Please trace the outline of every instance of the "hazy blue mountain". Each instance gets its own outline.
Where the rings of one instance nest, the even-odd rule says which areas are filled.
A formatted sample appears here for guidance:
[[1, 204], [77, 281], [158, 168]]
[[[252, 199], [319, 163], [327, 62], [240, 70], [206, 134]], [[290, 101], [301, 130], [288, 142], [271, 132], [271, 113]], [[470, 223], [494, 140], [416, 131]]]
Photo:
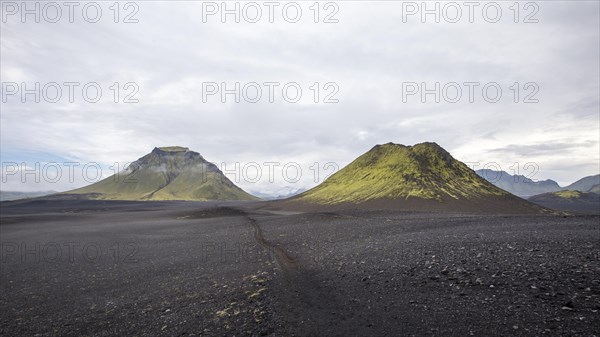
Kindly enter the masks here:
[[520, 197], [525, 198], [540, 194], [558, 191], [562, 189], [557, 182], [552, 180], [534, 181], [522, 175], [512, 175], [504, 171], [498, 171], [487, 169], [481, 169], [476, 171], [477, 174], [489, 182], [502, 189]]
[[573, 190], [577, 191], [586, 192], [591, 191], [591, 189], [600, 184], [600, 173], [599, 175], [589, 176], [583, 178], [565, 187], [564, 186], [564, 190]]
[[24, 199], [28, 198], [32, 198], [49, 195], [57, 193], [59, 192], [54, 191], [41, 191], [29, 192], [7, 191], [0, 191], [0, 201], [6, 201]]
[[283, 199], [291, 197], [304, 192], [307, 189], [303, 188], [296, 188], [287, 186], [270, 193], [268, 193], [257, 191], [250, 191], [251, 194], [260, 198], [264, 200], [272, 200]]

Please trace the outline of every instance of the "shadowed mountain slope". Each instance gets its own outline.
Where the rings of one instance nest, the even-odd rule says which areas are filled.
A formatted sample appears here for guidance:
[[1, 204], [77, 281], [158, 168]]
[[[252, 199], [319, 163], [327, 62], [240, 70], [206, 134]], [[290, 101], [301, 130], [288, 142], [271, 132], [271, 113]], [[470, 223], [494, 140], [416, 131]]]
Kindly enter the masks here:
[[534, 196], [528, 199], [528, 200], [541, 206], [564, 211], [589, 214], [600, 214], [600, 194], [589, 192], [584, 192], [573, 190], [564, 190], [550, 193], [546, 193]]

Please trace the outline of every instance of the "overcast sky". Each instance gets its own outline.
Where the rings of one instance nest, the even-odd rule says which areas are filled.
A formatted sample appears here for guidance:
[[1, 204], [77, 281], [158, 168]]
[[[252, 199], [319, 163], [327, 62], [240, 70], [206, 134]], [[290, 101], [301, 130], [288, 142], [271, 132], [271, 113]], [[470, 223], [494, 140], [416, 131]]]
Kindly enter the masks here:
[[[586, 176], [600, 173], [599, 40], [599, 3], [595, 1], [539, 1], [527, 6], [520, 2], [518, 18], [512, 2], [496, 2], [503, 13], [494, 24], [496, 6], [487, 6], [487, 17], [481, 12], [486, 2], [477, 3], [470, 23], [469, 8], [461, 5], [462, 17], [455, 21], [455, 9], [442, 2], [440, 24], [431, 14], [423, 19], [406, 2], [380, 1], [351, 1], [320, 3], [317, 24], [311, 2], [300, 2], [301, 15], [296, 23], [295, 6], [287, 6], [287, 17], [282, 12], [285, 1], [273, 8], [273, 23], [269, 22], [269, 8], [258, 1], [263, 16], [254, 24], [255, 9], [242, 2], [240, 24], [229, 14], [223, 24], [219, 13], [203, 17], [211, 7], [201, 2], [135, 2], [127, 8], [121, 3], [116, 24], [111, 2], [99, 2], [103, 15], [93, 24], [94, 8], [89, 6], [86, 18], [82, 14], [83, 3], [74, 8], [73, 23], [69, 22], [68, 7], [62, 7], [62, 17], [54, 24], [55, 9], [49, 7], [37, 24], [30, 14], [22, 24], [20, 15], [3, 1], [1, 32], [1, 76], [3, 95], [1, 118], [1, 151], [3, 170], [7, 163], [81, 162], [98, 162], [106, 177], [112, 172], [107, 168], [114, 162], [126, 163], [145, 155], [156, 146], [181, 145], [201, 153], [207, 160], [233, 168], [233, 163], [265, 162], [298, 163], [304, 171], [297, 184], [277, 173], [274, 182], [269, 182], [267, 165], [258, 183], [241, 179], [237, 184], [248, 190], [276, 193], [282, 188], [315, 186], [314, 162], [320, 166], [319, 182], [335, 163], [341, 168], [376, 144], [391, 142], [409, 145], [434, 140], [462, 162], [498, 163], [502, 169], [514, 174], [517, 162], [521, 173], [536, 179], [553, 179], [564, 185]], [[248, 102], [243, 95], [238, 104], [230, 94], [223, 103], [219, 95], [209, 95], [203, 103], [203, 90], [208, 82], [225, 83], [229, 89], [252, 82], [260, 83], [263, 95], [257, 103]], [[79, 175], [73, 182], [36, 183], [30, 175], [23, 184], [12, 176], [2, 183], [2, 190], [59, 190], [87, 184]], [[54, 104], [51, 86], [38, 104], [27, 94], [25, 104], [9, 84], [14, 82], [32, 88], [54, 82], [62, 84], [63, 97]], [[420, 94], [404, 96], [414, 83], [424, 82], [428, 89], [454, 82], [461, 85], [462, 97], [454, 104], [455, 87], [450, 85], [438, 104], [431, 93], [423, 103]], [[97, 103], [86, 102], [82, 96], [82, 85], [91, 82], [99, 83], [103, 95]], [[303, 92], [297, 103], [286, 102], [281, 87], [291, 82], [298, 84]], [[136, 86], [124, 87], [129, 81], [137, 84], [136, 103], [122, 102]], [[71, 104], [65, 82], [79, 82]], [[265, 82], [278, 82], [271, 104]], [[478, 82], [471, 103], [466, 82]], [[114, 81], [120, 85], [119, 103], [113, 103]], [[485, 101], [494, 99], [495, 85], [503, 90], [496, 103]], [[495, 82], [485, 98], [482, 94], [483, 85]], [[315, 81], [319, 83], [319, 103], [314, 103]], [[247, 98], [255, 98], [255, 88], [248, 86]], [[329, 99], [339, 102], [324, 103], [327, 95], [336, 92]], [[123, 23], [127, 15], [138, 23]], [[293, 86], [285, 98], [295, 98]]]

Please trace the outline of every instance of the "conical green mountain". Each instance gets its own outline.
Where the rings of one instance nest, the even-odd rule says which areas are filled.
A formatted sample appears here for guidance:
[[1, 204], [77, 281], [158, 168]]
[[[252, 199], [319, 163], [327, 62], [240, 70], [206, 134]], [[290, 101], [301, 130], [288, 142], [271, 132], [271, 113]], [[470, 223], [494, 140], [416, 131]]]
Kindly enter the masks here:
[[70, 191], [64, 194], [78, 194], [97, 199], [122, 200], [196, 200], [200, 201], [217, 200], [259, 200], [235, 185], [213, 164], [208, 162], [198, 153], [183, 147], [172, 146], [156, 148], [150, 153], [133, 162], [126, 170], [91, 185]]
[[541, 208], [515, 196], [493, 185], [482, 178], [460, 161], [456, 160], [446, 151], [435, 143], [423, 143], [411, 146], [389, 143], [376, 146], [333, 175], [320, 185], [310, 190], [288, 200], [289, 204], [297, 203], [336, 206], [371, 206], [375, 208], [385, 208], [417, 210], [487, 212], [491, 211], [513, 213], [533, 213], [541, 211]]

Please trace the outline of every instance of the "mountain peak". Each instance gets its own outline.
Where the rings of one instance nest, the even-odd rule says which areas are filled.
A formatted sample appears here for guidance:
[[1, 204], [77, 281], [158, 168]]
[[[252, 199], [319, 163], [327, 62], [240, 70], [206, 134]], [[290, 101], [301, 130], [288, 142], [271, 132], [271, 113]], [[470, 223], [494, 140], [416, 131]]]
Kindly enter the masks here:
[[449, 154], [445, 149], [436, 143], [434, 142], [422, 142], [424, 143], [419, 143], [412, 146], [413, 149], [419, 149], [431, 151], [438, 152], [445, 154]]
[[395, 148], [395, 147], [399, 148], [403, 148], [407, 147], [406, 145], [393, 143], [394, 142], [390, 142], [383, 144], [379, 144], [375, 145], [373, 149], [378, 148]]
[[391, 143], [377, 145], [361, 157], [367, 156], [372, 161], [376, 161], [385, 158], [386, 161], [395, 161], [399, 166], [412, 165], [416, 165], [421, 169], [427, 170], [432, 168], [435, 169], [443, 169], [439, 166], [446, 166], [451, 165], [454, 159], [449, 153], [435, 142], [426, 142], [420, 143], [410, 146]]
[[320, 185], [294, 198], [297, 201], [321, 205], [362, 204], [374, 204], [403, 209], [442, 209], [483, 211], [494, 209], [509, 212], [519, 211], [528, 212], [539, 211], [536, 207], [496, 187], [480, 177], [463, 163], [453, 158], [445, 149], [432, 141], [409, 146], [391, 143], [377, 145], [370, 150], [330, 177]]
[[167, 146], [165, 147], [155, 147], [152, 152], [188, 152], [190, 148], [178, 146]]
[[451, 155], [447, 151], [435, 142], [427, 142], [419, 143], [412, 145], [406, 145], [389, 142], [384, 144], [378, 144], [370, 150], [381, 151], [400, 152], [407, 151], [412, 152], [416, 154], [429, 155], [440, 155], [446, 158]]
[[379, 148], [385, 148], [390, 149], [394, 148], [398, 149], [415, 148], [427, 148], [446, 151], [441, 147], [441, 146], [434, 142], [424, 142], [415, 144], [411, 146], [412, 145], [408, 145], [393, 143], [394, 142], [389, 142], [387, 143], [374, 145], [376, 146], [372, 149]]
[[578, 180], [570, 185], [569, 185], [563, 188], [565, 189], [572, 190], [575, 190], [583, 192], [591, 191], [595, 186], [600, 184], [600, 174], [598, 175], [588, 176]]

